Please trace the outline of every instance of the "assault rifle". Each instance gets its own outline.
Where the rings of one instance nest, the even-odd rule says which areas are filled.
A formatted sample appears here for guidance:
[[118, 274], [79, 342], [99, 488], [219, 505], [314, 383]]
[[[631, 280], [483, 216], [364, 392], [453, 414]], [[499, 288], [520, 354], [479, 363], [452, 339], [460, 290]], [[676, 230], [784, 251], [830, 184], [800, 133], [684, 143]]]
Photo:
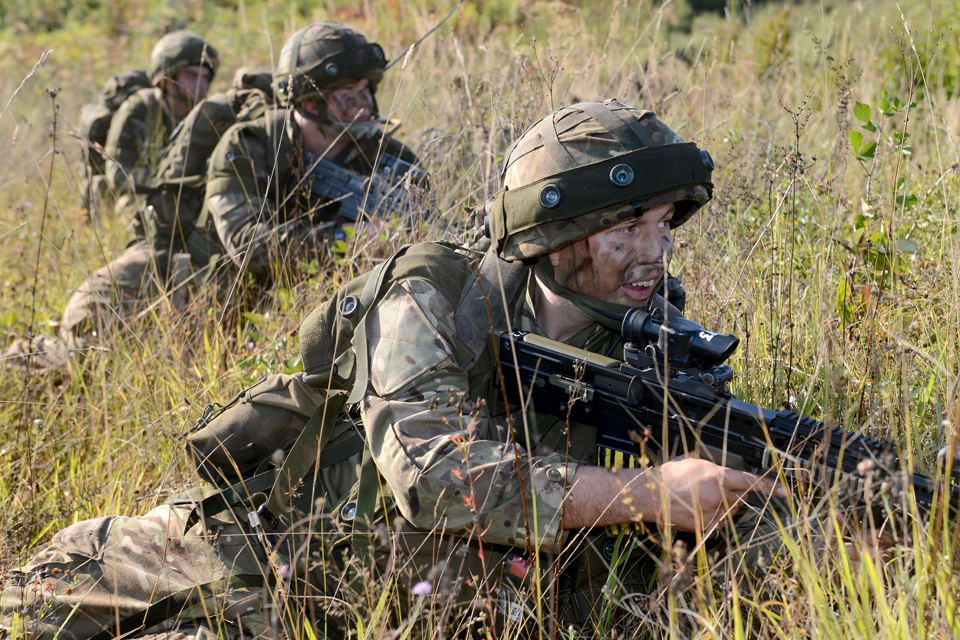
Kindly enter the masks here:
[[415, 184], [426, 180], [427, 172], [391, 154], [380, 154], [373, 176], [364, 176], [339, 166], [314, 154], [304, 151], [305, 161], [310, 171], [307, 180], [313, 192], [330, 200], [340, 202], [338, 214], [355, 222], [363, 212], [372, 217], [409, 216], [412, 210], [408, 191], [403, 184], [408, 179]]
[[[896, 503], [911, 489], [921, 512], [928, 513], [937, 503], [942, 484], [920, 474], [907, 472], [901, 463], [902, 445], [894, 441], [877, 439], [852, 432], [785, 410], [775, 411], [738, 400], [726, 390], [734, 371], [724, 363], [740, 344], [737, 337], [711, 332], [684, 317], [665, 318], [662, 311], [634, 308], [623, 321], [624, 362], [585, 351], [526, 332], [501, 333], [499, 344], [505, 398], [516, 407], [522, 393], [537, 411], [595, 427], [602, 458], [604, 449], [639, 456], [642, 445], [673, 456], [695, 451], [721, 465], [760, 474], [768, 473], [778, 461], [784, 474], [801, 483], [827, 489], [837, 488], [842, 502], [851, 506], [864, 504], [867, 485], [875, 507], [885, 495]], [[960, 504], [960, 473], [954, 464], [949, 479], [949, 503], [954, 511]]]

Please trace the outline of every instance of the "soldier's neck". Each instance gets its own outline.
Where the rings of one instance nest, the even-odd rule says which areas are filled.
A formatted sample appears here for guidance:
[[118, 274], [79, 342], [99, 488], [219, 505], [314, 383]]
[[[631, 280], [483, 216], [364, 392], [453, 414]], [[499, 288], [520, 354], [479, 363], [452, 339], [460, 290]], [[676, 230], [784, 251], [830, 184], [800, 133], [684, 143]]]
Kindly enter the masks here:
[[335, 159], [346, 150], [350, 143], [349, 136], [328, 134], [325, 129], [321, 128], [315, 123], [305, 118], [294, 109], [293, 116], [300, 131], [303, 148], [318, 156], [331, 161]]
[[550, 339], [562, 342], [568, 341], [580, 332], [594, 323], [592, 319], [571, 302], [557, 295], [540, 282], [535, 275], [532, 279], [534, 311], [537, 325]]

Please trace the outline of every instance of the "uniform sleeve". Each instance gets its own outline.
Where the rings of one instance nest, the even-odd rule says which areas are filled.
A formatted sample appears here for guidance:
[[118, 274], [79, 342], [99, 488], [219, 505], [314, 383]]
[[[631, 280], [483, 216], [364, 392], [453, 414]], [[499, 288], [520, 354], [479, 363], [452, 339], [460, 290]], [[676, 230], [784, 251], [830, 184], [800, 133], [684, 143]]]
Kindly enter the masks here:
[[418, 528], [464, 535], [477, 525], [477, 533], [485, 542], [523, 547], [527, 529], [532, 543], [544, 550], [557, 550], [560, 542], [562, 511], [568, 489], [572, 484], [577, 466], [558, 453], [532, 457], [521, 447], [511, 443], [502, 425], [490, 418], [483, 402], [469, 396], [468, 373], [457, 365], [453, 313], [450, 303], [427, 281], [414, 279], [395, 283], [381, 303], [370, 314], [367, 325], [370, 363], [370, 384], [361, 408], [373, 458], [392, 492], [402, 515]]
[[138, 186], [146, 185], [151, 178], [151, 169], [148, 161], [151, 132], [147, 122], [147, 105], [142, 101], [134, 96], [124, 101], [112, 119], [105, 148], [107, 157], [106, 166], [106, 176], [112, 188], [118, 191], [135, 191]]
[[231, 259], [239, 266], [244, 266], [256, 275], [267, 275], [272, 265], [293, 258], [307, 258], [321, 251], [333, 236], [333, 226], [312, 225], [308, 219], [286, 223], [279, 222], [275, 202], [264, 195], [268, 185], [274, 184], [279, 178], [270, 175], [274, 160], [266, 144], [252, 136], [242, 136], [240, 127], [232, 127], [220, 141], [211, 158], [207, 181], [206, 200], [208, 210], [221, 241]]

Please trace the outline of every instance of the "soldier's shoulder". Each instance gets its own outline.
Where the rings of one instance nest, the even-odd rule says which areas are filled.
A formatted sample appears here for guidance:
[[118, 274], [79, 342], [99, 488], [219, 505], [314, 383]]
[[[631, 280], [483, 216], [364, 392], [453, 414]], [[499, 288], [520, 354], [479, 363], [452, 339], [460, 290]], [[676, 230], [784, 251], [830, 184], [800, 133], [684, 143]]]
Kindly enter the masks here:
[[411, 246], [397, 259], [392, 271], [392, 280], [396, 282], [410, 280], [423, 280], [429, 283], [446, 298], [452, 308], [457, 307], [463, 290], [473, 275], [473, 262], [453, 245], [441, 242], [423, 242]]
[[233, 101], [231, 96], [226, 93], [217, 93], [209, 96], [198, 104], [194, 109], [195, 110], [220, 112], [224, 110], [233, 110]]
[[162, 99], [160, 89], [153, 87], [148, 87], [137, 90], [133, 93], [121, 104], [117, 115], [126, 114], [132, 116], [140, 115], [145, 116], [149, 111], [159, 107]]

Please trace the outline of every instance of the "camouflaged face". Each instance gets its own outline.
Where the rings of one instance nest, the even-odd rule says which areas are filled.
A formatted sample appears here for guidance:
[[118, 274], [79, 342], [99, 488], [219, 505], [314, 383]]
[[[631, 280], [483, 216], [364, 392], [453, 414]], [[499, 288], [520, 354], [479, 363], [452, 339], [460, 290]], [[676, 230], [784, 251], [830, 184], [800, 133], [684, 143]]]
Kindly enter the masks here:
[[[633, 207], [627, 203], [604, 208], [575, 218], [546, 223], [511, 235], [502, 253], [502, 257], [508, 261], [533, 259], [562, 248], [623, 222], [635, 218], [636, 214]], [[681, 189], [644, 201], [644, 210], [649, 210], [665, 204], [678, 203], [678, 211], [675, 217], [685, 220], [694, 212], [688, 210], [693, 206], [698, 207], [709, 199], [709, 194], [704, 187], [698, 186]], [[683, 204], [687, 204], [686, 208], [681, 211]]]
[[[619, 139], [578, 105], [561, 108], [532, 126], [519, 140], [509, 155], [503, 175], [504, 189], [514, 190], [566, 171], [594, 164], [642, 148], [684, 143], [680, 137], [656, 117], [654, 112], [635, 109], [613, 99], [602, 103], [607, 110], [636, 121], [642, 134], [642, 144], [637, 144], [636, 137]], [[573, 243], [635, 216], [634, 208], [627, 203], [600, 209], [575, 218], [549, 221], [528, 229], [510, 229], [510, 212], [506, 213], [508, 236], [500, 255], [507, 260], [519, 260], [535, 258]], [[711, 197], [708, 188], [699, 185], [680, 188], [643, 200], [643, 208], [647, 210], [672, 202], [678, 205], [678, 224], [684, 221]], [[551, 123], [564, 153], [550, 152]]]

